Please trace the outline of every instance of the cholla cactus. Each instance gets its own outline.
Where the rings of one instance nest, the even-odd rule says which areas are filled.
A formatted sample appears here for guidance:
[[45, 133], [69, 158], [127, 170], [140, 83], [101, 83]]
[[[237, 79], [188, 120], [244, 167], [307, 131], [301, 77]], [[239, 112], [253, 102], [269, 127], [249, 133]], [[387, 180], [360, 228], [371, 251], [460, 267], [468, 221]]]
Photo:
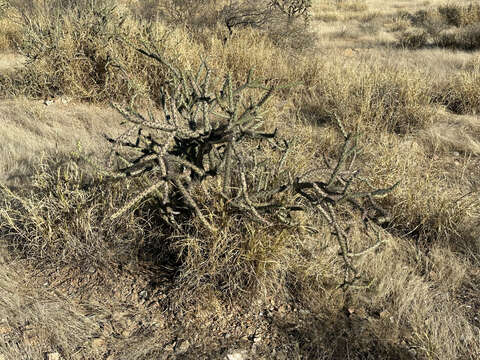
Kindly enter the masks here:
[[[360, 175], [360, 171], [353, 168], [359, 150], [355, 137], [346, 133], [341, 123], [338, 124], [345, 139], [339, 158], [334, 162], [325, 158], [326, 170], [319, 179], [312, 179], [312, 175], [320, 168], [315, 165], [312, 171], [302, 175], [294, 174], [284, 167], [285, 160], [289, 153], [288, 142], [278, 142], [276, 131], [269, 133], [260, 131], [264, 124], [262, 109], [275, 91], [275, 87], [264, 87], [261, 82], [254, 81], [252, 70], [244, 82], [235, 86], [230, 75], [226, 76], [220, 89], [211, 89], [211, 72], [206, 63], [202, 63], [196, 74], [181, 72], [160, 55], [139, 49], [141, 53], [165, 65], [171, 79], [162, 89], [160, 102], [163, 115], [159, 117], [150, 113], [147, 117], [132, 109], [116, 108], [132, 126], [118, 139], [106, 138], [113, 143], [113, 152], [125, 165], [117, 169], [115, 177], [133, 177], [148, 173], [154, 181], [152, 185], [136, 196], [111, 217], [116, 218], [128, 210], [136, 203], [154, 192], [160, 195], [163, 218], [173, 226], [182, 227], [176, 221], [176, 217], [187, 204], [210, 232], [218, 231], [207, 219], [195, 198], [192, 185], [202, 183], [208, 178], [216, 178], [222, 181], [218, 194], [232, 207], [267, 226], [291, 226], [291, 211], [306, 211], [315, 213], [324, 218], [331, 227], [337, 238], [345, 268], [344, 286], [351, 286], [359, 277], [353, 259], [379, 247], [384, 241], [380, 239], [372, 246], [356, 253], [349, 248], [347, 231], [342, 226], [337, 213], [337, 205], [346, 204], [361, 213], [363, 221], [378, 234], [382, 223], [389, 220], [387, 213], [376, 204], [374, 198], [388, 195], [398, 184], [385, 189], [374, 189]], [[268, 141], [275, 157], [265, 157], [255, 142]], [[245, 100], [243, 94], [248, 89], [261, 90], [258, 98]], [[353, 190], [355, 182], [365, 182], [371, 187], [370, 191], [362, 192]], [[267, 161], [258, 161], [263, 156]]]
[[305, 20], [308, 20], [310, 15], [310, 11], [312, 4], [312, 0], [271, 0], [271, 5], [275, 7], [281, 11], [285, 14], [291, 19], [298, 17], [303, 16]]
[[[223, 192], [226, 197], [230, 196], [230, 186], [233, 168], [241, 168], [241, 159], [235, 154], [238, 143], [250, 138], [273, 138], [274, 134], [263, 133], [258, 130], [263, 124], [261, 109], [271, 96], [275, 88], [266, 88], [252, 79], [253, 72], [249, 73], [245, 83], [234, 88], [231, 76], [227, 75], [220, 90], [216, 92], [210, 89], [211, 70], [203, 62], [196, 75], [184, 73], [175, 68], [159, 55], [140, 50], [138, 51], [160, 62], [168, 68], [171, 76], [170, 83], [163, 88], [161, 95], [163, 116], [159, 118], [150, 114], [148, 119], [131, 108], [127, 110], [114, 106], [133, 125], [117, 140], [109, 139], [114, 145], [114, 153], [121, 157], [127, 165], [117, 171], [120, 176], [138, 176], [148, 171], [159, 175], [157, 182], [136, 197], [112, 216], [116, 218], [140, 200], [160, 188], [163, 195], [162, 202], [168, 208], [173, 188], [181, 192], [184, 198], [208, 228], [215, 230], [205, 219], [189, 191], [192, 182], [200, 182], [208, 177], [220, 175], [223, 181]], [[261, 89], [264, 93], [256, 100], [252, 100], [246, 105], [240, 103], [241, 93], [247, 89]], [[129, 158], [118, 153], [120, 147], [133, 149], [137, 154]], [[132, 134], [138, 135], [135, 142], [128, 141]]]

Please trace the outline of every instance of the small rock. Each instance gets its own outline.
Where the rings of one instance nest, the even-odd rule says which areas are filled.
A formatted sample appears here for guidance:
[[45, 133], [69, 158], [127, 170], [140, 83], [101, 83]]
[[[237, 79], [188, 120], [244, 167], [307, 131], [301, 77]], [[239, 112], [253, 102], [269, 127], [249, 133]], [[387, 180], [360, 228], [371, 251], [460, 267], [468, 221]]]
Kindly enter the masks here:
[[460, 156], [460, 153], [458, 151], [454, 151], [452, 154], [453, 156], [458, 157]]
[[182, 354], [188, 351], [188, 350], [190, 346], [190, 342], [187, 340], [179, 342], [175, 348], [175, 352], [178, 354]]
[[414, 348], [410, 348], [408, 351], [408, 352], [412, 357], [416, 357], [417, 356], [417, 352]]
[[46, 353], [46, 359], [49, 360], [60, 360], [60, 354], [57, 352], [49, 352], [51, 353]]
[[142, 290], [141, 292], [140, 290], [139, 297], [142, 299], [147, 299], [148, 297], [148, 292], [146, 290]]
[[226, 360], [246, 360], [248, 357], [248, 352], [245, 350], [236, 350], [232, 352], [231, 352], [226, 356]]

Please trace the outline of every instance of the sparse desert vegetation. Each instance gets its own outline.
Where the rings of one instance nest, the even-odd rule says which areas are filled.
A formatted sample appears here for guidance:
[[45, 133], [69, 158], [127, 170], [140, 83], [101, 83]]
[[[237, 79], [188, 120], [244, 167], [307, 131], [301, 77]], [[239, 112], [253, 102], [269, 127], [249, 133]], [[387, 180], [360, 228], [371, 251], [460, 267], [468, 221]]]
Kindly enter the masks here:
[[147, 0], [12, 0], [0, 2], [0, 245], [0, 360], [35, 359], [480, 359], [480, 7], [474, 1], [278, 0]]

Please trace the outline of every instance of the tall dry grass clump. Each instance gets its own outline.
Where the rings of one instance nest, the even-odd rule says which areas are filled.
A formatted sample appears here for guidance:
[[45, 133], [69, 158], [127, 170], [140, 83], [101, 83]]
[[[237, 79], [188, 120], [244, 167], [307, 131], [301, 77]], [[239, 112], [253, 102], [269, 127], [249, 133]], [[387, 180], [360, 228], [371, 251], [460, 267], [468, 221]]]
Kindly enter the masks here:
[[30, 9], [19, 9], [18, 20], [22, 27], [22, 40], [19, 45], [19, 50], [27, 59], [24, 68], [11, 75], [2, 75], [1, 87], [4, 94], [22, 94], [35, 97], [50, 95], [67, 95], [78, 100], [100, 102], [114, 97], [119, 100], [129, 99], [133, 96], [148, 98], [163, 82], [162, 72], [159, 68], [152, 69], [135, 50], [135, 46], [146, 41], [154, 41], [162, 47], [176, 47], [179, 62], [186, 59], [182, 54], [188, 47], [191, 51], [192, 44], [181, 30], [175, 31], [168, 37], [168, 30], [159, 23], [143, 24], [134, 21], [127, 13], [117, 8], [114, 1], [104, 0], [92, 1], [73, 2], [69, 5], [57, 6], [53, 4], [46, 6], [35, 5]]
[[326, 64], [314, 79], [314, 84], [301, 99], [298, 106], [310, 120], [320, 124], [338, 120], [342, 121], [349, 129], [362, 132], [374, 129], [381, 129], [391, 133], [406, 134], [425, 127], [432, 122], [432, 105], [431, 86], [421, 74], [399, 66], [370, 63], [366, 64], [345, 60], [342, 65], [336, 64]]
[[21, 25], [12, 21], [12, 17], [15, 16], [15, 10], [8, 1], [0, 1], [0, 50], [4, 52], [14, 51], [20, 42], [21, 38]]
[[480, 64], [477, 59], [474, 59], [468, 63], [460, 70], [454, 73], [450, 74], [436, 85], [433, 92], [435, 95], [435, 101], [445, 106], [450, 111], [457, 114], [478, 114], [480, 111], [480, 105], [477, 95], [480, 90], [480, 80], [479, 76]]
[[[126, 101], [134, 96], [140, 99], [155, 99], [163, 81], [163, 69], [153, 68], [135, 49], [144, 45], [155, 43], [159, 51], [167, 51], [176, 54], [176, 60], [187, 68], [198, 66], [198, 55], [208, 53], [213, 57], [212, 68], [216, 69], [226, 58], [239, 55], [232, 52], [250, 42], [253, 47], [257, 47], [259, 59], [265, 55], [263, 50], [269, 42], [279, 55], [278, 46], [282, 43], [291, 47], [308, 47], [305, 36], [309, 37], [308, 24], [299, 20], [307, 17], [308, 4], [296, 7], [290, 12], [288, 2], [262, 3], [268, 21], [237, 23], [235, 19], [244, 19], [249, 10], [242, 4], [239, 8], [219, 3], [201, 2], [191, 7], [202, 9], [200, 19], [206, 20], [208, 14], [216, 19], [215, 23], [202, 24], [195, 21], [197, 14], [182, 10], [183, 2], [176, 5], [163, 4], [172, 14], [165, 13], [157, 20], [145, 21], [140, 17], [135, 17], [128, 7], [121, 7], [111, 0], [97, 0], [74, 2], [56, 2], [45, 5], [34, 2], [27, 6], [15, 6], [15, 21], [20, 27], [18, 49], [27, 59], [25, 67], [12, 75], [1, 74], [0, 86], [4, 95], [21, 94], [36, 97], [43, 97], [47, 95], [65, 95], [84, 101], [103, 102], [114, 96], [115, 100]], [[247, 55], [245, 67], [256, 66]], [[251, 29], [266, 25], [262, 31]], [[268, 67], [263, 59], [259, 66]], [[252, 55], [253, 49], [248, 49], [248, 53]]]
[[468, 5], [451, 3], [426, 10], [420, 10], [412, 14], [407, 12], [400, 12], [399, 17], [407, 21], [411, 25], [396, 35], [400, 46], [414, 49], [429, 46], [466, 50], [475, 50], [480, 47], [479, 38], [480, 14], [480, 6], [473, 4]]
[[1, 183], [1, 212], [2, 224], [0, 228], [2, 239], [13, 254], [35, 264], [39, 267], [48, 268], [70, 264], [85, 269], [91, 266], [96, 267], [108, 268], [113, 264], [128, 263], [135, 252], [135, 247], [144, 234], [139, 225], [128, 220], [120, 225], [125, 236], [115, 234], [120, 228], [116, 226], [110, 227], [104, 226], [104, 213], [108, 211], [113, 204], [121, 204], [126, 200], [120, 191], [100, 185], [100, 181], [88, 159], [88, 155], [78, 152], [65, 155], [52, 155], [32, 160], [38, 162], [34, 167], [33, 177], [22, 187], [12, 190]]

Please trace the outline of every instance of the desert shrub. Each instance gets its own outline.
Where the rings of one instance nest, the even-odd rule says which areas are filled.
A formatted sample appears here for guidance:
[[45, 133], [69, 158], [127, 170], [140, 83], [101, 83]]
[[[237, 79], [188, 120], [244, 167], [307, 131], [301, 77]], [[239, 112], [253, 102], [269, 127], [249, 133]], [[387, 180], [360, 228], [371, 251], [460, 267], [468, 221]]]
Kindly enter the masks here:
[[341, 66], [324, 65], [323, 71], [318, 73], [311, 89], [300, 98], [298, 105], [299, 109], [307, 109], [312, 122], [317, 123], [335, 123], [336, 119], [340, 119], [350, 131], [370, 131], [367, 129], [381, 129], [390, 133], [405, 134], [428, 126], [432, 118], [430, 85], [422, 75], [400, 67], [379, 65], [378, 63], [370, 64], [353, 64], [349, 62]]
[[399, 45], [406, 48], [417, 49], [423, 47], [428, 44], [429, 37], [427, 32], [423, 29], [417, 28], [410, 28], [405, 31], [401, 33], [397, 36]]
[[[160, 23], [149, 24], [136, 22], [125, 13], [117, 9], [114, 2], [107, 0], [78, 2], [67, 9], [35, 7], [31, 12], [23, 12], [20, 19], [22, 26], [22, 40], [19, 45], [19, 50], [27, 59], [25, 66], [13, 75], [1, 75], [0, 88], [4, 94], [22, 94], [34, 97], [43, 97], [47, 95], [64, 94], [83, 101], [100, 101], [129, 99], [134, 95], [138, 98], [154, 98], [156, 89], [163, 80], [162, 71], [158, 66], [153, 69], [149, 63], [135, 51], [135, 46], [145, 41], [156, 43], [159, 48], [169, 47], [175, 48], [180, 62], [188, 58], [184, 53], [196, 48], [181, 30], [168, 30]], [[181, 46], [182, 41], [186, 41], [188, 46]]]
[[443, 18], [446, 24], [454, 26], [459, 27], [470, 25], [480, 22], [480, 6], [476, 4], [471, 4], [466, 6], [458, 4], [446, 4], [448, 5], [439, 6], [438, 11]]
[[112, 54], [110, 50], [113, 42], [113, 38], [122, 33], [122, 18], [115, 13], [113, 3], [106, 1], [85, 2], [75, 5], [69, 2], [58, 2], [49, 6], [35, 6], [30, 10], [19, 9], [23, 28], [22, 41], [19, 46], [19, 50], [27, 59], [27, 65], [23, 72], [16, 75], [31, 83], [28, 90], [34, 96], [40, 96], [50, 93], [64, 92], [70, 95], [75, 95], [81, 99], [94, 100], [108, 86]]
[[[146, 188], [111, 216], [113, 220], [121, 217], [142, 200], [154, 195], [161, 219], [184, 237], [179, 244], [182, 251], [184, 282], [197, 284], [209, 280], [210, 284], [222, 283], [226, 289], [245, 288], [247, 284], [239, 285], [240, 279], [257, 279], [251, 273], [275, 276], [269, 272], [261, 269], [270, 263], [279, 265], [277, 257], [289, 256], [287, 250], [296, 238], [292, 212], [298, 211], [307, 213], [313, 226], [324, 222], [334, 228], [345, 268], [344, 286], [351, 284], [358, 276], [353, 259], [358, 255], [349, 250], [348, 237], [339, 222], [347, 213], [343, 208], [361, 209], [372, 208], [372, 218], [366, 213], [371, 226], [378, 231], [381, 223], [387, 221], [387, 213], [375, 205], [373, 198], [386, 196], [396, 186], [386, 189], [371, 189], [361, 192], [355, 183], [362, 183], [359, 171], [345, 170], [347, 162], [353, 162], [357, 148], [355, 137], [348, 135], [340, 124], [345, 141], [336, 161], [327, 161], [328, 176], [324, 179], [315, 179], [315, 165], [304, 174], [293, 174], [284, 164], [289, 161], [289, 147], [287, 141], [280, 141], [275, 131], [269, 132], [264, 129], [265, 106], [277, 87], [264, 87], [261, 82], [254, 81], [251, 72], [243, 83], [233, 83], [231, 76], [227, 74], [223, 82], [215, 87], [209, 68], [203, 63], [196, 73], [181, 72], [162, 55], [140, 50], [144, 54], [169, 68], [170, 81], [163, 89], [161, 113], [143, 114], [132, 108], [117, 108], [132, 126], [118, 139], [109, 139], [114, 145], [112, 153], [119, 160], [110, 179], [137, 177], [147, 174], [151, 180]], [[273, 281], [280, 284], [287, 273], [279, 266], [273, 272], [280, 276]], [[272, 242], [267, 229], [276, 229], [278, 240]], [[225, 279], [232, 278], [230, 263], [236, 270], [234, 283], [228, 283]], [[228, 233], [243, 228], [247, 236]], [[206, 272], [210, 274], [200, 281], [198, 276]], [[380, 239], [371, 249], [377, 248], [384, 241]]]
[[[166, 0], [168, 1], [154, 2], [151, 10], [147, 11], [143, 10], [143, 13], [147, 14], [148, 18], [148, 12], [152, 10], [153, 14], [157, 13], [157, 18], [167, 22], [167, 23], [177, 25], [185, 25], [189, 27], [191, 31], [198, 31], [198, 28], [206, 26], [212, 27], [216, 25], [218, 21], [218, 13], [221, 1], [215, 0]], [[139, 6], [143, 7], [146, 5], [141, 5]]]
[[179, 26], [184, 26], [188, 29], [191, 36], [202, 42], [208, 42], [201, 37], [211, 37], [212, 35], [210, 31], [222, 27], [226, 28], [228, 35], [221, 35], [225, 41], [237, 30], [247, 27], [255, 28], [269, 35], [278, 45], [297, 48], [312, 46], [314, 33], [308, 30], [308, 21], [310, 17], [311, 0], [268, 0], [258, 1], [246, 0], [225, 2], [213, 0], [197, 1], [183, 1], [171, 0], [163, 3], [155, 3], [155, 9], [147, 12], [158, 14], [158, 19], [172, 25]]
[[480, 48], [480, 24], [476, 24], [460, 28], [453, 31], [444, 31], [436, 35], [433, 40], [435, 45], [442, 47], [455, 49], [470, 50], [475, 50]]
[[472, 70], [463, 71], [448, 78], [448, 80], [445, 84], [445, 86], [441, 88], [439, 97], [449, 110], [459, 114], [476, 113], [480, 113], [480, 99], [478, 95], [480, 90], [480, 82], [479, 69], [477, 64]]
[[310, 31], [308, 26], [310, 17], [311, 1], [286, 0], [282, 1], [271, 0], [262, 2], [247, 0], [246, 1], [234, 2], [224, 6], [220, 14], [222, 20], [229, 31], [230, 36], [237, 28], [248, 27], [253, 27], [265, 32], [278, 45], [288, 48], [293, 48], [297, 50], [312, 47], [314, 43], [315, 37], [314, 33]]

